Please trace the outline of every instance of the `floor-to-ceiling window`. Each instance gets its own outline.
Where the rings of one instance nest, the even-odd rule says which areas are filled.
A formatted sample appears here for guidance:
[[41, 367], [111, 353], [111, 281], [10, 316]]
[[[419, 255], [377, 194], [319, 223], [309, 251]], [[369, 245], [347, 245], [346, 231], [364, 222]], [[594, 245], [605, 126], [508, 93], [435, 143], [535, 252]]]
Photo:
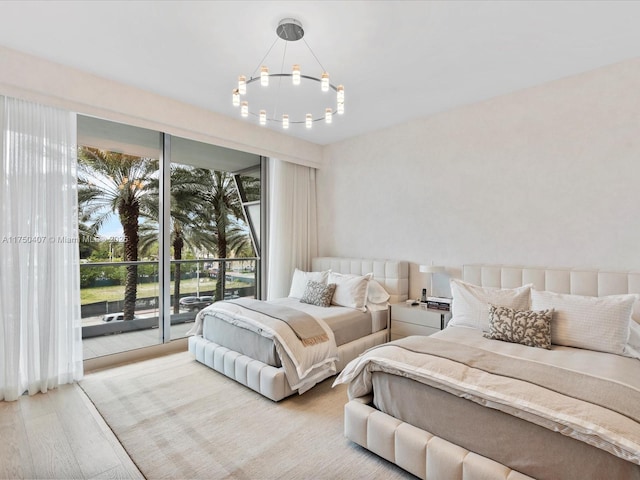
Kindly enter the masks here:
[[168, 254], [171, 259], [170, 276], [172, 280], [170, 298], [172, 325], [183, 319], [192, 321], [198, 311], [214, 301], [232, 298], [258, 296], [257, 281], [259, 258], [258, 241], [254, 222], [247, 212], [247, 194], [260, 206], [260, 166], [261, 160], [259, 156], [183, 138], [172, 136], [169, 143], [170, 171], [169, 192], [170, 210], [168, 244]]
[[81, 235], [78, 244], [81, 256], [81, 287], [84, 355], [85, 359], [166, 342], [184, 335], [200, 309], [219, 299], [259, 295], [258, 282], [260, 267], [259, 243], [261, 192], [261, 157], [149, 130], [79, 115], [78, 124], [78, 192]]

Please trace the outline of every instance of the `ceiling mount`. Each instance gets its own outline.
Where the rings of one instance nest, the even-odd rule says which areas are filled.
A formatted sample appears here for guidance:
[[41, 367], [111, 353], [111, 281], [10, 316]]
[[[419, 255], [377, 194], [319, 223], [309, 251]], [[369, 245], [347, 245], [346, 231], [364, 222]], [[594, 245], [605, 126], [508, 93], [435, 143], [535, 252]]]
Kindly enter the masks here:
[[286, 41], [296, 41], [302, 39], [304, 35], [304, 30], [301, 23], [297, 20], [292, 18], [285, 18], [280, 21], [276, 30], [277, 36]]
[[[288, 129], [291, 124], [303, 124], [310, 130], [314, 122], [323, 121], [327, 124], [332, 123], [334, 114], [342, 115], [344, 111], [344, 87], [340, 85], [336, 86], [331, 83], [329, 75], [305, 40], [303, 42], [319, 66], [321, 75], [317, 76], [303, 74], [300, 61], [294, 63], [290, 73], [270, 73], [266, 60], [273, 48], [279, 40], [284, 40], [284, 48], [280, 65], [284, 66], [288, 42], [294, 42], [303, 39], [305, 33], [300, 21], [293, 18], [285, 18], [280, 21], [276, 29], [277, 37], [249, 79], [244, 75], [239, 75], [237, 87], [233, 89], [232, 96], [233, 105], [240, 108], [241, 117], [255, 116], [259, 118], [260, 125], [265, 125], [269, 122], [280, 123], [283, 129]], [[284, 89], [283, 78], [291, 78], [291, 90]], [[309, 85], [314, 82], [320, 83], [320, 88], [314, 87], [309, 89]], [[252, 107], [257, 103], [259, 108], [249, 110], [250, 98]], [[325, 94], [331, 90], [335, 91], [335, 96]], [[253, 97], [248, 93], [252, 84], [251, 88]], [[277, 84], [269, 89], [270, 83]]]

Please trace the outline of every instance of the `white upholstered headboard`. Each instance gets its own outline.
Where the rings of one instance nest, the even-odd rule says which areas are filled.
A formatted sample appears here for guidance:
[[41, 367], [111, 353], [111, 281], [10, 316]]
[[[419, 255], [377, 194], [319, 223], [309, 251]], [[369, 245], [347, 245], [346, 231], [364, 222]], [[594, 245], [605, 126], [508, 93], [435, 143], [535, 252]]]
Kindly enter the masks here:
[[312, 259], [312, 271], [331, 270], [338, 273], [362, 275], [369, 273], [373, 273], [373, 278], [383, 286], [391, 296], [389, 300], [390, 303], [402, 302], [408, 299], [409, 285], [409, 262], [401, 261], [370, 259], [344, 258], [336, 257], [317, 257]]
[[[494, 265], [464, 265], [463, 270], [463, 280], [470, 283], [486, 287], [512, 288], [532, 283], [537, 290], [544, 290], [561, 293], [591, 296], [601, 296], [632, 293], [640, 294], [640, 272], [609, 272], [594, 270], [562, 269], [551, 269], [539, 267], [522, 267]], [[640, 301], [634, 304], [633, 319], [640, 324]]]

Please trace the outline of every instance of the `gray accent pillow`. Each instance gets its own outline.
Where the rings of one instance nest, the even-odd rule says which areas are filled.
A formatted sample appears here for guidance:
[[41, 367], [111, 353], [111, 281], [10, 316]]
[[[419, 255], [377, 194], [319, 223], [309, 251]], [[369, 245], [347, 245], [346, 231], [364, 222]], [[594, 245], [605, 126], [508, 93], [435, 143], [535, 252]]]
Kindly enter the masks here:
[[540, 348], [551, 349], [551, 322], [554, 310], [550, 309], [538, 311], [527, 311], [517, 310], [507, 307], [490, 305], [489, 312], [489, 332], [484, 334], [486, 338], [498, 340]]
[[303, 295], [300, 300], [300, 302], [314, 305], [322, 307], [329, 307], [337, 285], [333, 283], [328, 284], [312, 281], [308, 281]]

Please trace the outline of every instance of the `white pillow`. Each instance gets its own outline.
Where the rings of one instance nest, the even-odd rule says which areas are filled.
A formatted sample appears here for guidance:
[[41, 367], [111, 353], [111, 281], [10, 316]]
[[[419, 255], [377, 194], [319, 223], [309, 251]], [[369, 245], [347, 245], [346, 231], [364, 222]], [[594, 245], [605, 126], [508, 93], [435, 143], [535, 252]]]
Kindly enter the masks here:
[[640, 325], [632, 319], [630, 322], [630, 332], [628, 341], [624, 351], [624, 355], [627, 356], [640, 359]]
[[452, 317], [448, 325], [472, 327], [489, 333], [489, 304], [511, 308], [515, 310], [530, 310], [530, 295], [532, 284], [510, 289], [502, 289], [477, 286], [457, 279], [451, 279], [450, 283], [452, 295]]
[[551, 336], [553, 344], [575, 347], [617, 354], [623, 354], [629, 338], [632, 307], [638, 297], [634, 294], [595, 297], [557, 293], [545, 291], [532, 290], [532, 310], [554, 308]]
[[366, 311], [365, 305], [366, 305], [368, 286], [373, 273], [370, 273], [363, 276], [351, 275], [329, 272], [328, 283], [336, 283], [336, 288], [332, 300], [332, 304]]
[[385, 303], [390, 299], [390, 295], [375, 279], [370, 279], [368, 285], [367, 298], [368, 302], [375, 304], [380, 304]]
[[296, 268], [293, 275], [289, 294], [288, 297], [299, 298], [303, 298], [308, 281], [312, 281], [320, 283], [327, 284], [327, 280], [330, 270], [318, 272], [305, 272]]

